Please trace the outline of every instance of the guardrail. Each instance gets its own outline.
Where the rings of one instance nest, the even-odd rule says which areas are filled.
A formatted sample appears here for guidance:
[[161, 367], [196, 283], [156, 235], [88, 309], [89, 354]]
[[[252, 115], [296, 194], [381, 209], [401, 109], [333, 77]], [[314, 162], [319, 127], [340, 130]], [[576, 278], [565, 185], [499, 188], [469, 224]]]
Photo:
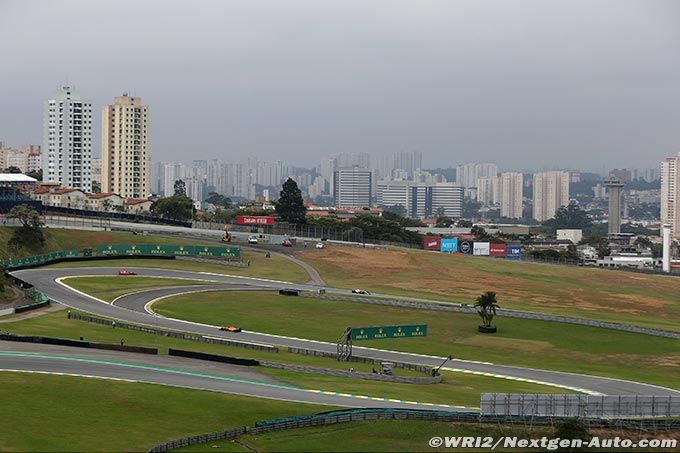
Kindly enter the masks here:
[[159, 351], [155, 348], [151, 348], [136, 346], [129, 346], [122, 344], [111, 344], [91, 342], [82, 340], [78, 340], [40, 336], [25, 336], [10, 334], [0, 334], [0, 340], [9, 341], [31, 343], [35, 343], [75, 347], [110, 350], [139, 353], [157, 355]]
[[[149, 327], [142, 325], [128, 323], [120, 321], [115, 321], [115, 327], [125, 329], [143, 332], [168, 337], [213, 344], [220, 344], [230, 346], [242, 347], [247, 349], [262, 350], [276, 353], [280, 350], [274, 346], [226, 339], [179, 332]], [[114, 321], [110, 319], [97, 317], [90, 315], [75, 313], [70, 313], [68, 316], [72, 319], [95, 323], [102, 325], [113, 326]]]
[[[590, 319], [523, 311], [503, 309], [497, 309], [497, 316], [505, 316], [511, 318], [538, 320], [564, 323], [617, 330], [654, 336], [676, 339], [680, 339], [680, 332], [638, 326], [630, 324], [590, 320]], [[392, 306], [405, 308], [455, 312], [471, 314], [477, 314], [476, 309], [470, 306], [456, 305], [432, 302], [416, 301], [409, 301], [344, 295], [340, 294], [320, 294], [309, 291], [300, 291], [299, 296], [327, 300], [343, 301]]]
[[[209, 442], [234, 439], [244, 435], [258, 435], [275, 431], [328, 425], [358, 421], [393, 420], [418, 420], [465, 423], [483, 423], [487, 424], [510, 423], [514, 424], [552, 426], [571, 418], [565, 417], [525, 417], [503, 416], [486, 416], [473, 412], [456, 412], [398, 409], [370, 409], [351, 409], [257, 421], [253, 427], [244, 426], [216, 432], [174, 440], [158, 444], [149, 449], [149, 453], [159, 453]], [[604, 419], [588, 418], [580, 420], [591, 428], [604, 429], [667, 432], [680, 430], [680, 420], [676, 419], [656, 420]]]

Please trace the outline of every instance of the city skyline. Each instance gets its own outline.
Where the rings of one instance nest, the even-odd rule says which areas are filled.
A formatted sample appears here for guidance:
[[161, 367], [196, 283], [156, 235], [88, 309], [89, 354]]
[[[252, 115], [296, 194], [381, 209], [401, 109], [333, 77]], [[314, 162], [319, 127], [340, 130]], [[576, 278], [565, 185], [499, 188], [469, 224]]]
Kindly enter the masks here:
[[[193, 155], [206, 159], [238, 160], [244, 155], [272, 161], [283, 154], [290, 163], [301, 166], [320, 155], [365, 152], [376, 158], [381, 153], [421, 151], [425, 168], [448, 167], [475, 161], [496, 162], [500, 170], [540, 171], [566, 167], [600, 172], [604, 167], [647, 167], [680, 149], [676, 126], [680, 120], [680, 95], [675, 88], [680, 40], [677, 24], [680, 8], [677, 2], [553, 2], [549, 5], [527, 0], [512, 4], [479, 2], [377, 3], [371, 8], [355, 2], [328, 6], [332, 11], [322, 11], [312, 2], [297, 2], [305, 8], [287, 8], [273, 2], [258, 6], [239, 2], [206, 2], [203, 8], [186, 13], [181, 3], [167, 2], [161, 12], [151, 6], [135, 7], [135, 15], [128, 16], [128, 2], [100, 2], [96, 10], [79, 1], [48, 3], [33, 9], [21, 2], [5, 1], [0, 8], [0, 40], [5, 58], [0, 92], [9, 109], [0, 109], [0, 138], [8, 143], [39, 143], [42, 100], [47, 98], [54, 87], [69, 83], [98, 109], [120, 91], [143, 97], [154, 110], [151, 154], [154, 161], [180, 159], [190, 149]], [[38, 24], [42, 33], [60, 38], [47, 43], [19, 24]], [[201, 118], [187, 118], [179, 104], [201, 104]], [[77, 43], [83, 54], [78, 59], [60, 50], [63, 43]], [[109, 40], [98, 30], [124, 24], [117, 40]], [[136, 33], [126, 33], [142, 24], [151, 37], [140, 42]], [[94, 117], [93, 143], [100, 143], [99, 118]], [[164, 21], [149, 19], [160, 13]], [[144, 71], [128, 71], [130, 65]], [[615, 13], [619, 21], [608, 20]]]

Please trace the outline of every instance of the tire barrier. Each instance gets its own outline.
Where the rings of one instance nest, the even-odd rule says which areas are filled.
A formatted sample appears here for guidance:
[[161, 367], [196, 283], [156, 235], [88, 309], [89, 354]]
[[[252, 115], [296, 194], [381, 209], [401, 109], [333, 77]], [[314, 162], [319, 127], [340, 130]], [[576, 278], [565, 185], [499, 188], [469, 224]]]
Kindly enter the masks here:
[[[120, 321], [116, 321], [115, 328], [120, 328], [148, 333], [167, 337], [187, 340], [213, 344], [220, 344], [230, 346], [242, 347], [248, 349], [261, 350], [271, 352], [278, 353], [279, 349], [277, 347], [269, 345], [246, 342], [215, 337], [204, 336], [154, 328], [141, 325], [128, 323]], [[94, 316], [77, 313], [70, 313], [70, 319], [85, 321], [108, 326], [112, 326], [113, 320]]]
[[[498, 309], [497, 315], [512, 318], [536, 320], [564, 323], [617, 330], [647, 335], [676, 339], [680, 339], [680, 332], [642, 327], [630, 324], [611, 322], [597, 321], [588, 319], [523, 311], [503, 309]], [[408, 301], [370, 297], [357, 297], [338, 294], [321, 294], [309, 291], [301, 291], [299, 295], [303, 297], [316, 298], [324, 300], [354, 302], [398, 307], [403, 308], [455, 312], [471, 314], [477, 313], [475, 308], [468, 306], [447, 305], [434, 302], [426, 302]]]
[[195, 359], [225, 363], [249, 367], [252, 366], [256, 366], [261, 365], [259, 361], [251, 359], [242, 358], [218, 355], [192, 351], [181, 350], [169, 348], [168, 355]]
[[[535, 425], [553, 426], [572, 418], [566, 417], [521, 417], [487, 416], [472, 412], [452, 413], [454, 412], [403, 409], [349, 409], [313, 414], [258, 421], [251, 427], [244, 426], [223, 431], [173, 440], [156, 445], [149, 449], [149, 453], [159, 453], [209, 442], [234, 439], [244, 435], [259, 435], [275, 431], [329, 425], [359, 421], [394, 420], [414, 420], [465, 423], [500, 424], [504, 423], [519, 424], [530, 427]], [[680, 431], [680, 420], [676, 419], [651, 420], [647, 419], [611, 419], [585, 418], [580, 420], [591, 429], [623, 430], [653, 432], [671, 432]]]
[[151, 348], [136, 346], [130, 346], [115, 344], [110, 344], [90, 342], [81, 340], [77, 340], [39, 336], [24, 336], [9, 334], [0, 334], [0, 340], [9, 341], [46, 344], [96, 349], [110, 350], [157, 355], [159, 351], [155, 348]]

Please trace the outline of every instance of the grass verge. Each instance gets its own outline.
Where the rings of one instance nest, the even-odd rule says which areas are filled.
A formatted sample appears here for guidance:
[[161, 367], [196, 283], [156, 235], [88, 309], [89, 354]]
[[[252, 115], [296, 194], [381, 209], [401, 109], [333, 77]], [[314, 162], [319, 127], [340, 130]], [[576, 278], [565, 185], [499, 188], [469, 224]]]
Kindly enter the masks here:
[[155, 444], [172, 439], [251, 424], [257, 420], [329, 410], [329, 406], [320, 406], [244, 397], [205, 391], [177, 388], [153, 384], [127, 383], [99, 379], [6, 372], [0, 372], [0, 399], [3, 403], [3, 421], [0, 425], [0, 451], [145, 451]]

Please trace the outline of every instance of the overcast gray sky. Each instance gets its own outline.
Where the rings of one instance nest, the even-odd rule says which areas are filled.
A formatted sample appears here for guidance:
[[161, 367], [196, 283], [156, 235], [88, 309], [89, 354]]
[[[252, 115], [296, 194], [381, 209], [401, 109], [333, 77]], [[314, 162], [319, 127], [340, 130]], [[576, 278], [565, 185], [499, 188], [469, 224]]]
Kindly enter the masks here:
[[213, 158], [236, 160], [252, 156], [312, 166], [329, 153], [366, 151], [372, 153], [420, 150], [426, 166], [449, 166], [468, 161], [495, 161], [504, 169], [527, 169], [557, 166], [597, 169], [625, 166], [656, 167], [662, 158], [680, 151], [680, 1], [644, 0], [637, 1], [455, 0], [396, 0], [140, 1], [52, 1], [0, 0], [0, 139], [11, 145], [42, 142], [42, 105], [57, 86], [68, 81], [95, 104], [95, 154], [99, 154], [100, 107], [125, 91], [142, 97], [152, 110], [151, 148], [154, 160]]

